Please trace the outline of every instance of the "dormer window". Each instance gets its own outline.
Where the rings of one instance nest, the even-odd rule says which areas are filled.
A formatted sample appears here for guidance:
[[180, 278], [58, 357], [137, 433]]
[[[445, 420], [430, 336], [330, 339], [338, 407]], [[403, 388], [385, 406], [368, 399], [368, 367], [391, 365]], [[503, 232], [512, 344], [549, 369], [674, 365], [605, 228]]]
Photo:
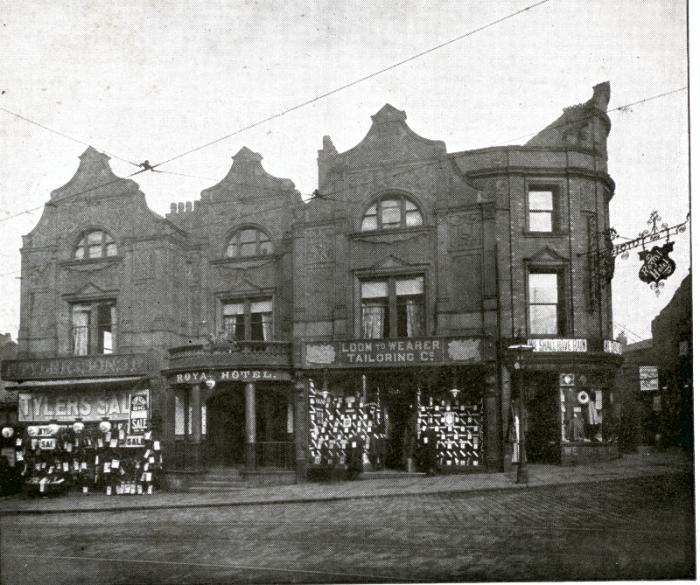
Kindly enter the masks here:
[[423, 218], [421, 213], [417, 206], [407, 198], [399, 196], [390, 196], [381, 199], [370, 206], [365, 213], [361, 225], [361, 231], [368, 231], [392, 229], [420, 226], [423, 225]]
[[272, 243], [266, 233], [261, 230], [253, 228], [246, 228], [237, 231], [229, 241], [226, 250], [226, 257], [243, 257], [265, 255], [272, 253]]
[[79, 260], [84, 259], [90, 259], [114, 256], [117, 256], [117, 247], [112, 236], [106, 232], [99, 230], [94, 230], [84, 234], [76, 246], [74, 253], [74, 258]]

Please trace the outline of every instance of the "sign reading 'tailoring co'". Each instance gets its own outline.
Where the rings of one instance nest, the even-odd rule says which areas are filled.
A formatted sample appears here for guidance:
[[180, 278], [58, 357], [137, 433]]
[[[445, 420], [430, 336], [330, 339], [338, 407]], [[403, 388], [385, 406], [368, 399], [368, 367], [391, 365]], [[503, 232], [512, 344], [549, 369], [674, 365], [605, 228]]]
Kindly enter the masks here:
[[483, 339], [466, 337], [460, 338], [427, 337], [423, 338], [393, 339], [363, 339], [309, 343], [304, 344], [304, 363], [306, 367], [364, 367], [368, 366], [381, 367], [393, 367], [413, 365], [463, 363], [475, 363], [485, 359]]

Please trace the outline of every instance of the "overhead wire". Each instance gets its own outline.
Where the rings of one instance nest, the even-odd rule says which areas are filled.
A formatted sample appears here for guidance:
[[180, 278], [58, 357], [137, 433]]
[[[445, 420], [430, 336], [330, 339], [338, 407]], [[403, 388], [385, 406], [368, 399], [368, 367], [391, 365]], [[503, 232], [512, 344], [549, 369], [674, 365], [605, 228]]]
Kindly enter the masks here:
[[385, 67], [309, 99], [277, 113], [242, 127], [230, 133], [152, 165], [156, 168], [213, 145], [246, 131], [310, 105], [337, 93], [371, 79], [454, 43], [501, 23], [550, 1], [551, 0], [540, 0], [540, 1], [490, 22], [477, 28], [422, 51]]
[[[438, 160], [414, 166], [408, 169], [391, 173], [390, 178], [404, 174], [414, 172], [420, 169], [458, 159], [464, 157], [464, 151], [447, 155]], [[688, 86], [662, 93], [608, 109], [605, 113], [611, 113], [617, 111], [622, 111], [634, 105], [638, 105], [686, 90]], [[123, 178], [129, 178], [147, 171], [186, 177], [215, 182], [219, 182], [222, 180], [172, 171], [156, 169], [156, 165], [149, 165], [148, 168], [141, 168], [137, 171]], [[318, 189], [316, 199], [323, 199], [336, 200], [331, 196], [374, 183], [373, 181], [366, 182], [322, 194]], [[577, 123], [595, 117], [597, 113], [588, 115], [565, 121], [559, 124], [551, 125], [545, 128], [549, 130]], [[0, 219], [1, 222], [41, 209], [43, 204]], [[119, 178], [93, 187], [86, 190], [72, 195], [74, 196], [81, 195], [108, 185], [123, 179]], [[544, 130], [539, 131], [511, 139], [514, 140], [536, 135]], [[242, 184], [248, 186], [261, 187], [257, 185]]]
[[[39, 127], [47, 131], [82, 145], [95, 148], [97, 148], [87, 142], [54, 129], [29, 118], [2, 106], [0, 106], [0, 110], [1, 110], [15, 117], [28, 123]], [[117, 155], [102, 149], [97, 149], [111, 157], [137, 167], [140, 166], [139, 164]]]
[[628, 333], [635, 337], [641, 341], [645, 340], [643, 337], [631, 330], [625, 326], [616, 321], [613, 321], [614, 325], [618, 327], [623, 330], [623, 331]]
[[[558, 124], [553, 124], [535, 132], [496, 142], [499, 144], [507, 143], [514, 140], [518, 140], [531, 137], [545, 131], [559, 128], [571, 124], [575, 124], [592, 118], [598, 115], [598, 111], [575, 119], [564, 121]], [[618, 111], [624, 112], [628, 108], [664, 97], [687, 90], [688, 86], [683, 87], [651, 96], [647, 98], [641, 99], [633, 102], [610, 108], [604, 111], [606, 114]]]
[[[147, 171], [145, 169], [141, 169], [130, 174], [125, 177], [118, 177], [109, 181], [93, 186], [85, 190], [74, 193], [70, 193], [70, 197], [76, 197], [99, 189], [130, 178]], [[30, 208], [9, 216], [0, 218], [0, 222], [6, 221], [22, 215], [36, 211], [48, 205], [55, 205], [55, 203], [49, 201], [37, 207]]]

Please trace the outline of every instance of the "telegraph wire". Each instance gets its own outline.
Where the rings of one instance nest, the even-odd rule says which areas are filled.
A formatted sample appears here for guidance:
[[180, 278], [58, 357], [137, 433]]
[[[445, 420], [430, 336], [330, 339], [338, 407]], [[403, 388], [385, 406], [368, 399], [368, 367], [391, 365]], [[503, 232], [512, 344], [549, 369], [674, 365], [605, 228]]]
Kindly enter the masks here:
[[[141, 173], [146, 172], [146, 169], [142, 169], [123, 177], [118, 177], [107, 182], [99, 184], [84, 190], [68, 195], [71, 197], [76, 197], [99, 189], [110, 185], [130, 178]], [[36, 207], [30, 208], [9, 216], [0, 218], [0, 223], [25, 214], [32, 213], [46, 206], [53, 206], [57, 205], [53, 201], [49, 201]]]
[[369, 74], [340, 86], [272, 115], [240, 128], [233, 132], [179, 154], [153, 165], [153, 169], [213, 145], [246, 131], [300, 109], [349, 88], [364, 82], [421, 57], [487, 29], [550, 1], [551, 0], [540, 0], [540, 1], [449, 40], [443, 42]]
[[642, 341], [646, 340], [638, 334], [616, 321], [612, 322], [618, 327], [624, 331], [635, 337], [641, 341]]
[[[82, 145], [90, 147], [91, 144], [44, 125], [36, 121], [19, 114], [4, 107], [0, 106], [0, 110], [1, 110], [19, 119], [31, 124], [39, 127], [47, 131]], [[138, 167], [138, 164], [129, 160], [104, 150], [100, 151], [111, 157], [134, 166]]]
[[[204, 180], [210, 180], [218, 184], [222, 180], [171, 171], [160, 170], [155, 167], [166, 163], [151, 165], [146, 161], [138, 165], [141, 169], [124, 178], [130, 178], [136, 175], [149, 171], [156, 173], [176, 175]], [[413, 172], [426, 167], [437, 165], [464, 157], [464, 153], [469, 151], [463, 151], [450, 154], [438, 160], [425, 163], [389, 175], [390, 178]], [[611, 113], [617, 111], [623, 111], [627, 108], [677, 93], [681, 91], [687, 90], [687, 86], [645, 98], [608, 109], [605, 113]], [[360, 187], [374, 184], [374, 180], [363, 183], [324, 193], [316, 189], [308, 201], [315, 199], [339, 201], [331, 196]], [[544, 129], [552, 129], [564, 126], [591, 118], [597, 114], [593, 114], [547, 127]], [[41, 209], [43, 205], [19, 212], [10, 216], [0, 218], [1, 222]], [[119, 178], [106, 183], [101, 184], [81, 192], [73, 194], [73, 196], [81, 195], [108, 185], [123, 179]], [[536, 132], [511, 139], [515, 140], [536, 135], [545, 130], [543, 129]], [[271, 189], [266, 187], [240, 183], [236, 183], [246, 186]]]
[[[598, 112], [574, 119], [565, 121], [559, 124], [555, 124], [545, 127], [538, 131], [505, 140], [499, 141], [496, 144], [506, 144], [512, 141], [518, 140], [535, 136], [547, 130], [551, 130], [584, 121], [592, 118], [598, 115]], [[633, 106], [638, 105], [687, 90], [689, 86], [684, 86], [679, 88], [622, 105], [607, 109], [605, 112], [606, 114], [618, 111], [625, 112]]]

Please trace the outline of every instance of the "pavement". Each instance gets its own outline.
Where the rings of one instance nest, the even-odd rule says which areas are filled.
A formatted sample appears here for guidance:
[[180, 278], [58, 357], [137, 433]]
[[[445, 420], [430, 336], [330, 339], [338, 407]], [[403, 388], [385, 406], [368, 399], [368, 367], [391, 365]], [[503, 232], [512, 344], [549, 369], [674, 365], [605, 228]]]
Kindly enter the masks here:
[[130, 495], [108, 496], [101, 494], [70, 493], [59, 496], [39, 498], [17, 495], [0, 498], [0, 515], [49, 514], [107, 511], [196, 508], [315, 502], [401, 496], [421, 496], [431, 494], [463, 494], [498, 491], [513, 491], [552, 486], [561, 486], [693, 473], [693, 459], [679, 448], [643, 454], [626, 454], [617, 460], [572, 466], [564, 466], [529, 464], [529, 484], [515, 484], [515, 473], [476, 473], [457, 475], [395, 477], [382, 479], [362, 479], [329, 483], [309, 483], [279, 486], [255, 487], [244, 487], [236, 491], [221, 493], [161, 492], [151, 495]]

